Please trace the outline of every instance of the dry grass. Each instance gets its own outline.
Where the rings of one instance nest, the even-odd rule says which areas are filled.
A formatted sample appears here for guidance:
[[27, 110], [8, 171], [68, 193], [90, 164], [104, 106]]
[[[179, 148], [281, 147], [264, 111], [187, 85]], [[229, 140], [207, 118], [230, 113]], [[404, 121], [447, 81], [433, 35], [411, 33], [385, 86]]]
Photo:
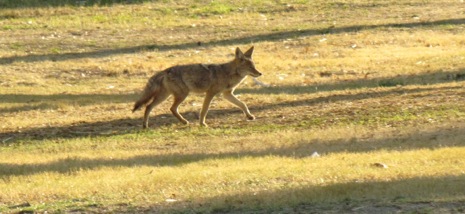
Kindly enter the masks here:
[[[463, 3], [446, 1], [295, 1], [262, 1], [182, 1], [159, 1], [128, 5], [73, 7], [74, 6], [0, 9], [0, 141], [0, 212], [36, 211], [63, 212], [331, 212], [389, 213], [400, 211], [463, 212], [464, 161], [465, 77], [465, 51]], [[244, 49], [253, 44], [256, 48], [254, 60], [265, 75], [259, 79], [272, 87], [261, 87], [248, 80], [236, 91], [257, 117], [257, 121], [247, 122], [241, 112], [220, 98], [215, 99], [207, 119], [210, 129], [201, 128], [196, 123], [202, 100], [201, 94], [189, 97], [181, 107], [181, 111], [194, 125], [179, 125], [169, 111], [170, 102], [163, 103], [152, 113], [150, 130], [141, 131], [142, 112], [131, 114], [130, 110], [148, 77], [158, 70], [180, 63], [220, 63], [230, 59], [236, 45]], [[376, 163], [386, 164], [389, 168], [379, 168]], [[317, 151], [321, 157], [312, 157]]]

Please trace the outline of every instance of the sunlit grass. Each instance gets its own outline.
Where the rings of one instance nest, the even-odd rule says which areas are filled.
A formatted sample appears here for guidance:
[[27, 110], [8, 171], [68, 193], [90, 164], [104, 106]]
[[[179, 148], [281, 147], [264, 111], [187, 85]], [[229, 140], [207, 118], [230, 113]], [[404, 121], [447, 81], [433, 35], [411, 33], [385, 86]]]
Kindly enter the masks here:
[[[266, 1], [145, 1], [139, 4], [76, 6], [71, 3], [61, 6], [17, 8], [13, 5], [0, 9], [0, 162], [0, 212], [36, 211], [43, 212], [286, 212], [360, 211], [366, 207], [407, 206], [419, 202], [452, 203], [444, 209], [461, 210], [454, 204], [465, 200], [462, 190], [464, 179], [464, 140], [465, 99], [463, 87], [465, 60], [463, 32], [463, 3], [446, 1], [412, 1], [388, 2]], [[131, 113], [132, 106], [149, 77], [155, 72], [176, 64], [197, 63], [221, 63], [231, 60], [236, 46], [245, 49], [255, 44], [254, 61], [264, 75], [257, 79], [270, 87], [258, 86], [250, 77], [236, 91], [258, 120], [248, 122], [240, 111], [219, 96], [215, 98], [207, 118], [210, 129], [198, 126], [198, 116], [204, 96], [193, 94], [180, 106], [180, 112], [192, 123], [188, 126], [179, 124], [169, 111], [170, 99], [152, 111], [149, 130], [141, 130], [142, 111]]]
[[[214, 136], [198, 146], [182, 143], [183, 136], [173, 145], [167, 145], [169, 151], [163, 149], [162, 142], [151, 142], [152, 146], [162, 146], [157, 149], [136, 149], [137, 143], [130, 144], [132, 151], [115, 150], [90, 146], [95, 151], [60, 151], [61, 155], [53, 155], [52, 151], [43, 151], [40, 156], [21, 156], [25, 160], [34, 160], [2, 166], [5, 183], [2, 187], [3, 201], [19, 201], [25, 196], [21, 193], [28, 192], [28, 200], [41, 210], [40, 203], [49, 208], [64, 202], [59, 198], [68, 198], [76, 202], [98, 203], [102, 206], [110, 206], [116, 201], [142, 207], [149, 205], [166, 204], [168, 199], [173, 199], [181, 203], [199, 203], [212, 205], [204, 208], [194, 206], [195, 209], [208, 210], [236, 203], [227, 200], [228, 196], [240, 195], [244, 194], [240, 204], [233, 206], [266, 209], [273, 209], [279, 206], [313, 202], [331, 202], [353, 198], [392, 200], [399, 197], [405, 197], [411, 200], [425, 199], [444, 200], [434, 196], [434, 192], [448, 193], [448, 200], [463, 200], [456, 186], [443, 182], [432, 184], [421, 183], [421, 188], [417, 186], [416, 179], [426, 178], [458, 177], [463, 176], [464, 161], [460, 161], [465, 151], [460, 147], [442, 147], [447, 145], [436, 144], [428, 145], [429, 137], [417, 139], [407, 137], [415, 132], [402, 132], [397, 138], [406, 140], [411, 146], [419, 146], [420, 149], [404, 150], [402, 144], [386, 150], [376, 150], [375, 142], [384, 143], [383, 139], [371, 139], [362, 138], [367, 134], [387, 136], [393, 131], [372, 133], [361, 127], [353, 127], [355, 132], [349, 133], [344, 129], [336, 129], [325, 131], [285, 133], [279, 132], [260, 139], [253, 136], [247, 136], [215, 142]], [[389, 188], [370, 187], [370, 183], [401, 182]], [[445, 135], [438, 135], [439, 139], [459, 142], [463, 136], [452, 137]], [[349, 134], [352, 139], [348, 140], [334, 137], [335, 133]], [[275, 196], [266, 194], [281, 191], [285, 194], [277, 201]], [[347, 186], [345, 191], [330, 187], [335, 184]], [[328, 188], [328, 190], [302, 191], [303, 188]], [[277, 137], [282, 140], [272, 145], [266, 142]], [[386, 169], [373, 166], [374, 162], [388, 165]], [[315, 151], [320, 152], [321, 157], [312, 157], [308, 155]], [[366, 188], [360, 188], [359, 183], [368, 183]], [[372, 193], [367, 187], [378, 190]], [[187, 147], [191, 148], [189, 152], [182, 150]], [[76, 140], [72, 142], [80, 144], [82, 140]], [[105, 143], [113, 144], [111, 139]], [[396, 144], [394, 138], [390, 145]], [[89, 145], [81, 144], [84, 149]], [[71, 145], [63, 144], [65, 148]], [[8, 158], [15, 159], [15, 155]]]

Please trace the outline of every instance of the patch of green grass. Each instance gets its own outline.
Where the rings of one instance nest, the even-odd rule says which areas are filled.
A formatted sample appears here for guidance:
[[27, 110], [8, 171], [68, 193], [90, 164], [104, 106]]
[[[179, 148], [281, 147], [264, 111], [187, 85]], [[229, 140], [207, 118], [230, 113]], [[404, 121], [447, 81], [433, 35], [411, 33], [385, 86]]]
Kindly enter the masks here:
[[[465, 106], [463, 84], [463, 17], [457, 11], [461, 2], [412, 0], [376, 3], [363, 1], [339, 2], [295, 0], [287, 1], [256, 0], [252, 1], [170, 1], [120, 1], [94, 1], [78, 2], [46, 0], [40, 1], [2, 1], [0, 36], [4, 44], [0, 50], [0, 115], [0, 212], [127, 212], [132, 213], [207, 212], [368, 212], [407, 212], [420, 206], [415, 202], [429, 202], [420, 210], [439, 210], [436, 202], [443, 202], [446, 210], [463, 201], [464, 135]], [[233, 58], [235, 47], [245, 49], [255, 45], [254, 62], [264, 75], [257, 78], [263, 85], [248, 77], [237, 90], [238, 98], [246, 102], [257, 121], [246, 121], [242, 112], [219, 96], [214, 99], [206, 121], [210, 128], [198, 127], [198, 115], [205, 95], [191, 94], [180, 107], [180, 111], [192, 124], [182, 126], [169, 111], [172, 100], [163, 103], [151, 113], [149, 130], [141, 129], [143, 111], [131, 113], [133, 105], [150, 76], [155, 72], [177, 64], [227, 62]]]
[[5, 25], [1, 27], [3, 28], [1, 29], [6, 30], [12, 30], [14, 27], [10, 25]]
[[9, 44], [9, 47], [14, 50], [23, 50], [25, 49], [24, 44], [18, 43], [11, 43], [13, 44]]
[[235, 9], [234, 6], [230, 5], [229, 3], [218, 1], [212, 1], [207, 5], [195, 5], [191, 6], [191, 8], [194, 14], [195, 15], [199, 16], [199, 15], [203, 16], [214, 15], [222, 15], [227, 14], [231, 12]]
[[61, 52], [60, 48], [56, 47], [52, 47], [54, 48], [50, 48], [50, 52], [55, 54], [59, 54]]
[[109, 21], [111, 19], [107, 16], [102, 14], [97, 14], [99, 15], [94, 15], [92, 18], [93, 21], [100, 23], [105, 23]]

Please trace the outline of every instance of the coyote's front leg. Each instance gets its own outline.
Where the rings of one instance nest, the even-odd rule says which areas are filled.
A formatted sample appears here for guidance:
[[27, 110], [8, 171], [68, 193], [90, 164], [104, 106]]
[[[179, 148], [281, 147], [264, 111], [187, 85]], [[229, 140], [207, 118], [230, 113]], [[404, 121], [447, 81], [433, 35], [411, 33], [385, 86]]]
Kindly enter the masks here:
[[207, 127], [209, 126], [205, 123], [205, 119], [209, 109], [211, 102], [213, 98], [216, 94], [214, 93], [207, 92], [205, 97], [201, 112], [200, 117], [200, 121], [199, 121], [201, 126]]
[[184, 94], [176, 94], [174, 98], [174, 101], [170, 109], [170, 110], [175, 117], [182, 123], [185, 124], [189, 124], [189, 122], [178, 112], [178, 108], [181, 103], [185, 100], [188, 94], [186, 93]]
[[255, 118], [255, 116], [251, 114], [246, 104], [241, 101], [234, 96], [233, 91], [227, 91], [223, 93], [224, 98], [241, 109], [247, 117], [248, 120], [254, 120]]

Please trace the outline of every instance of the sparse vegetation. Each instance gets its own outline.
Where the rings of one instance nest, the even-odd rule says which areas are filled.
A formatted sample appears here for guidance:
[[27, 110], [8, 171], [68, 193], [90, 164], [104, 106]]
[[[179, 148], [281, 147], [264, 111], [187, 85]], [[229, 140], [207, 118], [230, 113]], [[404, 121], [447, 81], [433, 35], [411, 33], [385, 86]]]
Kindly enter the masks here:
[[[48, 1], [1, 1], [0, 9], [0, 212], [180, 212], [286, 213], [317, 212], [391, 213], [396, 212], [463, 212], [465, 197], [465, 140], [465, 49], [463, 1], [402, 1], [269, 1], [265, 0], [249, 1]], [[149, 130], [141, 130], [142, 112], [129, 113], [147, 80], [155, 71], [180, 63], [219, 63], [231, 60], [236, 46], [244, 49], [255, 44], [254, 62], [265, 75], [258, 79], [271, 87], [258, 86], [250, 78], [236, 91], [258, 120], [247, 122], [241, 112], [223, 99], [214, 99], [208, 118], [210, 128], [198, 127], [197, 120], [204, 96], [189, 96], [179, 110], [193, 125], [180, 125], [169, 111], [170, 102], [165, 102], [153, 111]]]

